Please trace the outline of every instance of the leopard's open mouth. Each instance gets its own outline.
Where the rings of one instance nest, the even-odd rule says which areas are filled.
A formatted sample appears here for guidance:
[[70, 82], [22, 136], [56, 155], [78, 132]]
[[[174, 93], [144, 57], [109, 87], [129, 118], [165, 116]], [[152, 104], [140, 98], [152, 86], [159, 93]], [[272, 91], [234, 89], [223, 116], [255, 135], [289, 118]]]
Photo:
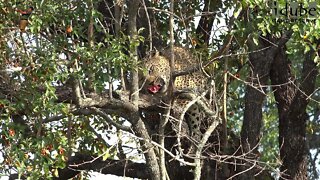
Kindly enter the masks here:
[[147, 88], [149, 92], [154, 94], [160, 91], [162, 87], [159, 83], [158, 85], [154, 85], [150, 86]]

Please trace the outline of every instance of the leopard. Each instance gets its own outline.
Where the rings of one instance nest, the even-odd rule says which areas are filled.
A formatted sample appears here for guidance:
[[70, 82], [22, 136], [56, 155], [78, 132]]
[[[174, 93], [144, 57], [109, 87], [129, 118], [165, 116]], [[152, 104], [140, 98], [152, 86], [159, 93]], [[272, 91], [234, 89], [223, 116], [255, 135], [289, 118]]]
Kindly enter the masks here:
[[[178, 95], [174, 97], [173, 106], [174, 111], [175, 109], [174, 118], [180, 120], [181, 116], [187, 123], [191, 137], [196, 141], [199, 141], [201, 137], [200, 127], [201, 125], [201, 121], [204, 119], [205, 115], [197, 103], [192, 103], [190, 99], [183, 96], [184, 93], [190, 93], [194, 94], [198, 96], [205, 90], [207, 79], [203, 71], [198, 70], [187, 74], [175, 77], [173, 81], [174, 90]], [[169, 85], [172, 72], [170, 66], [170, 60], [172, 51], [170, 49], [166, 49], [161, 52], [156, 52], [152, 57], [144, 59], [144, 66], [147, 71], [144, 76], [144, 83], [142, 88], [146, 94], [147, 93], [157, 96], [167, 96], [169, 92]], [[175, 72], [182, 71], [195, 67], [199, 67], [200, 61], [192, 54], [186, 48], [180, 47], [173, 47], [174, 63], [174, 67], [173, 69]]]

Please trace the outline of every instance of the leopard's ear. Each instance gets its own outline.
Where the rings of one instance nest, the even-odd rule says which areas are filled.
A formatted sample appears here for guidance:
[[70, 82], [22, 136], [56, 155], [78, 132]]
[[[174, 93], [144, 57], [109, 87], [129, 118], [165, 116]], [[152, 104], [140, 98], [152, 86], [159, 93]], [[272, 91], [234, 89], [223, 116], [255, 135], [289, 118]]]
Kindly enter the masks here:
[[159, 52], [155, 47], [155, 52], [154, 57], [158, 57], [159, 56]]

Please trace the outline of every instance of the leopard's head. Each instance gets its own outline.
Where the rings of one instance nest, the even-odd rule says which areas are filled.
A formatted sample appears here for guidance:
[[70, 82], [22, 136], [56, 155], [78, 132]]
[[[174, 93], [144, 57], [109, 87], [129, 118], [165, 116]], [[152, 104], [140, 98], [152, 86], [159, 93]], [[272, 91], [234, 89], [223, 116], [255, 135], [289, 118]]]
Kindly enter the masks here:
[[145, 91], [146, 91], [151, 94], [163, 94], [167, 92], [168, 87], [170, 79], [170, 67], [169, 60], [163, 56], [160, 56], [157, 52], [153, 57], [149, 58], [144, 61], [144, 64], [147, 70], [146, 74], [145, 72], [144, 78], [145, 82], [143, 87]]

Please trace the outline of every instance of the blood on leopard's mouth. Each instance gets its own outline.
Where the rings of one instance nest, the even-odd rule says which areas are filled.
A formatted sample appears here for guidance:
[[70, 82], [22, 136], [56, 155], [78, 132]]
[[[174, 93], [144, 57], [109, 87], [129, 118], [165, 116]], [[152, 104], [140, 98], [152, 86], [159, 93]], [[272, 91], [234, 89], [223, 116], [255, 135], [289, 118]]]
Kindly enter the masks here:
[[153, 85], [147, 88], [149, 92], [154, 94], [158, 92], [159, 92], [160, 88], [161, 90], [161, 85]]

